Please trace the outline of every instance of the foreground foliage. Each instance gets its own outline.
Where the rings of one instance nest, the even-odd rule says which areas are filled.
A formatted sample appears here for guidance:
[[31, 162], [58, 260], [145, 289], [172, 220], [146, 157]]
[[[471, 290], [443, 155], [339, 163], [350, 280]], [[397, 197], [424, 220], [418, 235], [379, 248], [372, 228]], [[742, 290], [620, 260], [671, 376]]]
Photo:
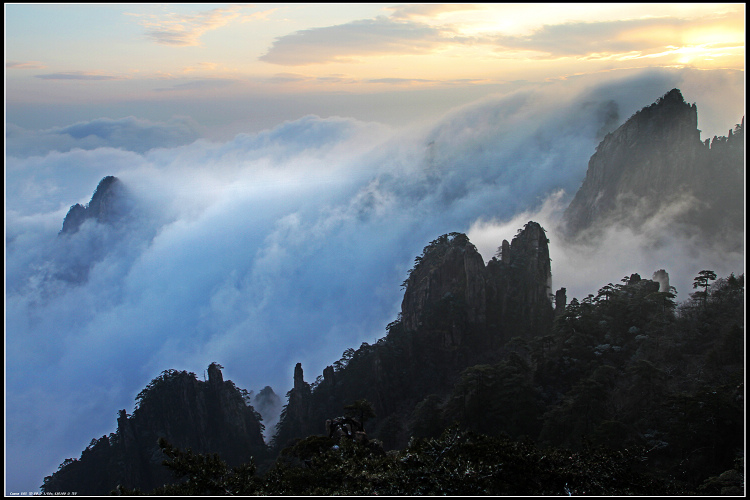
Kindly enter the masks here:
[[[690, 493], [678, 484], [651, 476], [643, 467], [647, 453], [645, 449], [636, 447], [618, 451], [592, 447], [578, 453], [560, 449], [540, 449], [530, 442], [521, 442], [478, 434], [451, 426], [439, 438], [413, 439], [404, 450], [386, 453], [376, 446], [344, 440], [339, 444], [329, 438], [314, 436], [302, 440], [286, 450], [274, 466], [263, 477], [256, 475], [253, 463], [230, 469], [215, 455], [205, 456], [178, 450], [162, 440], [159, 444], [169, 459], [164, 462], [184, 482], [155, 489], [151, 494], [166, 495], [561, 495], [586, 494], [593, 495], [646, 494], [665, 495]], [[118, 488], [118, 494], [136, 494], [140, 492]]]

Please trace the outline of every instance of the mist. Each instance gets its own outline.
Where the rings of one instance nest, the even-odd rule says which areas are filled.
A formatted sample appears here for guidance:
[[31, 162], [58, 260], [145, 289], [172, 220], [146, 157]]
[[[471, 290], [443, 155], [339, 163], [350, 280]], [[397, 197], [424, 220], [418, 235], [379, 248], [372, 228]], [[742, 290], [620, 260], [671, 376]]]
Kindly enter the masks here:
[[[293, 366], [300, 361], [310, 382], [348, 348], [377, 341], [400, 311], [403, 282], [416, 257], [429, 242], [446, 232], [466, 232], [486, 260], [529, 219], [542, 223], [551, 242], [553, 287], [567, 287], [568, 299], [585, 296], [636, 271], [648, 279], [656, 269], [666, 269], [681, 301], [688, 297], [693, 276], [702, 269], [714, 269], [719, 276], [744, 272], [744, 255], [718, 252], [705, 242], [689, 240], [670, 230], [673, 212], [661, 213], [639, 231], [610, 227], [594, 247], [569, 244], [557, 233], [557, 221], [584, 178], [588, 160], [603, 136], [670, 89], [679, 86], [688, 102], [697, 102], [700, 126], [729, 128], [740, 121], [744, 107], [743, 74], [649, 71], [621, 78], [608, 75], [560, 81], [483, 99], [455, 109], [434, 121], [402, 127], [342, 117], [303, 116], [257, 133], [241, 133], [224, 142], [201, 139], [201, 127], [188, 118], [162, 122], [101, 119], [52, 130], [11, 129], [6, 137], [6, 491], [35, 491], [66, 457], [78, 458], [91, 439], [115, 431], [117, 410], [132, 412], [135, 395], [152, 379], [169, 368], [195, 372], [200, 378], [213, 360], [225, 366], [224, 379], [256, 392], [269, 384], [281, 398], [292, 385]], [[88, 222], [65, 242], [57, 236], [70, 205], [87, 203], [99, 181], [108, 174], [119, 177], [136, 206], [131, 222], [115, 229]], [[59, 278], [60, 271], [82, 263], [90, 266], [86, 282], [74, 283]], [[718, 96], [733, 103], [714, 106]]]

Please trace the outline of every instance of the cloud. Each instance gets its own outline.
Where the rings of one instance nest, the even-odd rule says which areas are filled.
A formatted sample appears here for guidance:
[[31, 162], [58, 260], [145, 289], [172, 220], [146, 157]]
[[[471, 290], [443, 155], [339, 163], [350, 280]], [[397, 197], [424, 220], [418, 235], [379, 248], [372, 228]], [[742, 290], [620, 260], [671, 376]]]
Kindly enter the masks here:
[[436, 83], [436, 80], [420, 79], [394, 78], [380, 78], [378, 79], [371, 79], [366, 81], [369, 83], [375, 83], [398, 84], [424, 83]]
[[410, 5], [402, 5], [391, 7], [387, 7], [387, 10], [392, 10], [393, 12], [390, 17], [394, 19], [410, 19], [423, 17], [433, 19], [443, 14], [466, 11], [471, 11], [480, 9], [483, 7], [467, 4], [444, 4], [440, 5], [434, 4], [412, 4]]
[[34, 75], [37, 78], [45, 80], [74, 80], [95, 81], [118, 80], [124, 80], [128, 77], [115, 75], [92, 72], [74, 71], [69, 72], [61, 72], [48, 74]]
[[479, 30], [473, 29], [471, 23], [440, 23], [439, 17], [444, 14], [481, 9], [475, 5], [411, 5], [391, 7], [392, 13], [389, 17], [381, 16], [338, 25], [304, 30], [277, 38], [267, 52], [260, 60], [275, 64], [294, 66], [338, 62], [354, 62], [370, 56], [430, 54], [452, 46], [478, 44], [496, 47], [497, 52], [506, 56], [511, 52], [537, 52], [536, 58], [575, 57], [589, 59], [611, 59], [626, 60], [647, 57], [658, 57], [692, 50], [721, 57], [723, 48], [735, 50], [743, 46], [739, 34], [744, 32], [743, 18], [735, 13], [724, 13], [692, 19], [671, 17], [645, 18], [590, 22], [577, 21], [544, 25], [526, 35], [509, 35], [500, 33], [485, 26]]
[[155, 88], [154, 91], [163, 92], [188, 91], [222, 88], [234, 84], [238, 80], [222, 78], [207, 78], [179, 84], [176, 84], [171, 87]]
[[23, 62], [15, 61], [9, 61], [5, 65], [6, 69], [41, 69], [46, 67], [41, 63], [37, 61], [27, 61]]
[[90, 150], [102, 147], [121, 148], [140, 153], [159, 147], [173, 147], [195, 141], [200, 137], [201, 128], [195, 121], [186, 117], [176, 117], [166, 122], [153, 122], [129, 116], [119, 119], [102, 118], [85, 122], [81, 122], [63, 127], [55, 127], [43, 130], [28, 130], [10, 123], [6, 127], [6, 154], [10, 156], [23, 157], [35, 155], [44, 155], [52, 151], [66, 152], [76, 148]]
[[334, 26], [304, 30], [277, 38], [267, 53], [258, 59], [275, 64], [293, 66], [337, 62], [349, 62], [360, 57], [396, 54], [425, 54], [433, 52], [447, 43], [462, 43], [470, 40], [461, 37], [445, 28], [438, 28], [422, 23], [410, 21], [398, 21], [381, 16], [374, 19], [359, 20], [344, 24]]
[[294, 83], [313, 80], [315, 78], [310, 76], [294, 73], [279, 73], [267, 79], [268, 83], [277, 84]]
[[220, 28], [237, 19], [244, 22], [249, 20], [265, 18], [273, 10], [246, 15], [242, 14], [242, 10], [248, 8], [247, 6], [234, 5], [226, 8], [218, 8], [193, 14], [184, 14], [170, 13], [163, 17], [151, 16], [140, 21], [141, 25], [146, 28], [146, 37], [156, 43], [171, 46], [195, 46], [200, 45], [200, 39], [206, 32]]
[[200, 62], [193, 66], [185, 67], [182, 71], [186, 73], [197, 71], [211, 71], [215, 70], [219, 66], [218, 63], [206, 62]]
[[559, 224], [567, 203], [564, 191], [559, 191], [550, 195], [538, 209], [525, 211], [505, 220], [479, 218], [466, 233], [487, 261], [497, 250], [499, 241], [513, 234], [514, 230], [531, 220], [538, 222], [547, 230], [553, 274], [553, 291], [565, 286], [568, 301], [575, 297], [581, 300], [589, 294], [594, 294], [607, 283], [618, 283], [622, 277], [637, 273], [650, 280], [655, 270], [664, 269], [669, 273], [671, 285], [677, 287], [677, 301], [685, 301], [692, 292], [693, 275], [702, 269], [714, 269], [721, 277], [744, 272], [742, 251], [728, 250], [733, 241], [702, 242], [696, 232], [688, 233], [675, 221], [689, 209], [694, 200], [688, 199], [679, 200], [647, 219], [639, 229], [618, 224], [610, 224], [601, 228], [597, 240], [587, 241], [570, 241], [564, 237]]
[[[725, 14], [717, 17], [708, 16], [700, 19], [660, 18], [650, 18], [592, 22], [571, 22], [553, 25], [545, 25], [529, 34], [521, 36], [500, 35], [495, 38], [495, 43], [504, 49], [537, 51], [545, 54], [549, 57], [589, 57], [604, 58], [614, 54], [627, 55], [631, 58], [659, 54], [669, 48], [674, 49], [688, 45], [694, 45], [698, 39], [694, 33], [698, 31], [720, 33], [726, 31], [726, 23], [735, 24], [739, 21], [736, 15], [730, 16]], [[716, 38], [709, 46], [722, 43]]]
[[[270, 385], [281, 395], [291, 386], [294, 363], [301, 362], [310, 381], [346, 349], [381, 338], [401, 307], [401, 285], [414, 259], [428, 242], [449, 231], [467, 231], [486, 259], [532, 217], [542, 219], [554, 248], [560, 248], [550, 221], [580, 185], [600, 135], [687, 78], [680, 72], [645, 72], [626, 79], [608, 80], [575, 79], [474, 102], [424, 126], [396, 129], [346, 118], [306, 116], [258, 133], [240, 134], [226, 142], [195, 141], [147, 150], [136, 133], [128, 145], [116, 125], [107, 121], [66, 127], [71, 142], [95, 138], [104, 147], [50, 152], [43, 155], [6, 158], [6, 413], [8, 489], [32, 490], [67, 457], [78, 457], [91, 439], [115, 430], [118, 409], [131, 409], [135, 395], [165, 368], [202, 372], [212, 360], [225, 365], [224, 376], [250, 391]], [[620, 279], [621, 267], [646, 274], [665, 267], [674, 282], [710, 253], [685, 240], [647, 241], [658, 226], [643, 234], [612, 233], [607, 249], [577, 257], [575, 249], [553, 251], [554, 286], [584, 291]], [[139, 222], [116, 233], [90, 223], [65, 244], [56, 235], [71, 204], [87, 202], [101, 177], [118, 175], [142, 212]], [[84, 250], [94, 248], [96, 254], [86, 282], [77, 286], [55, 278], [55, 270], [78, 261]], [[648, 243], [656, 256], [670, 257], [661, 247], [675, 250], [671, 261], [652, 266], [647, 251], [635, 252], [635, 242]], [[702, 91], [724, 92], [701, 79]], [[678, 265], [674, 261], [681, 256], [692, 259]], [[149, 124], [133, 122], [136, 131]]]

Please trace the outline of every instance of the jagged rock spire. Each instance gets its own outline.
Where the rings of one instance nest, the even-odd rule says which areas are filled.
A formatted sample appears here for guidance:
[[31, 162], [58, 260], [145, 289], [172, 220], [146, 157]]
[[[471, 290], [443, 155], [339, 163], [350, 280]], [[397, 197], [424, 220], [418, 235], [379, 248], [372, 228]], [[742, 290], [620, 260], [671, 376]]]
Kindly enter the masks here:
[[121, 181], [116, 176], [106, 176], [99, 183], [89, 203], [85, 206], [78, 204], [72, 205], [63, 222], [63, 227], [59, 234], [74, 234], [86, 220], [93, 219], [102, 224], [114, 224], [125, 215], [127, 211], [124, 194], [124, 188]]

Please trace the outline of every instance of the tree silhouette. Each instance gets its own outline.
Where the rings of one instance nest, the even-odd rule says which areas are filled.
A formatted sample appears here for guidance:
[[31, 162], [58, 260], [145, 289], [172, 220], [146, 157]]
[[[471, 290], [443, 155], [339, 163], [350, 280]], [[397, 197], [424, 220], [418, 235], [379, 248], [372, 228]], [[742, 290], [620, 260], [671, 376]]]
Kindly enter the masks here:
[[694, 278], [693, 288], [696, 289], [703, 287], [702, 291], [695, 292], [691, 295], [702, 302], [704, 309], [706, 308], [708, 293], [709, 282], [717, 279], [716, 273], [710, 270], [703, 270], [698, 273], [698, 276]]
[[376, 416], [372, 404], [366, 399], [360, 399], [349, 405], [344, 406], [344, 410], [353, 417], [358, 418], [363, 427], [367, 419], [373, 418]]

